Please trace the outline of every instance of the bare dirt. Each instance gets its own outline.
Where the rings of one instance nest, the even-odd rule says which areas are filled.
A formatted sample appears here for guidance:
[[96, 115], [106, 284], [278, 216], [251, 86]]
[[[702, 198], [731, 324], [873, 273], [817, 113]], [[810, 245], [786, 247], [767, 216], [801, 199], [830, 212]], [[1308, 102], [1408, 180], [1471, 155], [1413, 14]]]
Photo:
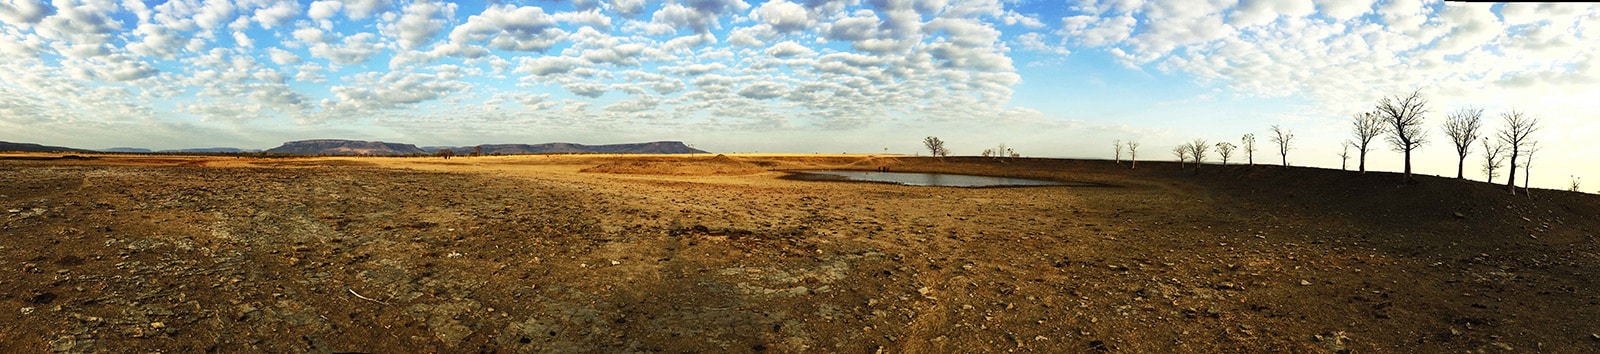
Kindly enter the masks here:
[[[0, 351], [7, 352], [1115, 352], [1600, 352], [1599, 222], [1600, 196], [1546, 190], [1510, 197], [1501, 186], [1428, 177], [1406, 186], [1394, 175], [1265, 166], [1207, 166], [1198, 174], [1164, 163], [1142, 163], [1133, 171], [1108, 161], [798, 155], [647, 157], [577, 155], [462, 158], [354, 158], [270, 159], [100, 156], [92, 159], [0, 158]], [[954, 172], [1097, 183], [1105, 186], [971, 189], [784, 180], [782, 169], [874, 168], [905, 172]]]

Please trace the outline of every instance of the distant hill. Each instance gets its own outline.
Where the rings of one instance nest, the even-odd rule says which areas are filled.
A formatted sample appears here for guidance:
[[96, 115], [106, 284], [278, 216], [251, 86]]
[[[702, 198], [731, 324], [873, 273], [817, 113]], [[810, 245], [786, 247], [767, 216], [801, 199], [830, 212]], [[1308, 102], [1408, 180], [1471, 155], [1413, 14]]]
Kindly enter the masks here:
[[261, 150], [250, 150], [228, 147], [214, 147], [212, 148], [192, 148], [168, 150], [160, 150], [160, 152], [169, 153], [233, 153], [256, 152]]
[[422, 147], [430, 153], [448, 149], [458, 154], [464, 154], [472, 152], [475, 148], [481, 146], [484, 154], [539, 154], [562, 153], [600, 153], [623, 154], [677, 154], [708, 153], [705, 151], [691, 148], [679, 141], [660, 141], [656, 142], [624, 144], [590, 145], [567, 143], [521, 144], [491, 144], [455, 147], [437, 146]]
[[55, 146], [49, 146], [27, 143], [16, 143], [0, 141], [0, 151], [12, 151], [35, 152], [91, 152], [88, 150]]
[[124, 147], [115, 147], [107, 149], [100, 150], [106, 152], [133, 153], [149, 153], [154, 152], [153, 150], [144, 148]]
[[362, 141], [326, 139], [287, 142], [278, 147], [263, 151], [269, 153], [307, 155], [398, 155], [425, 154], [429, 152], [410, 144], [392, 143], [372, 141]]

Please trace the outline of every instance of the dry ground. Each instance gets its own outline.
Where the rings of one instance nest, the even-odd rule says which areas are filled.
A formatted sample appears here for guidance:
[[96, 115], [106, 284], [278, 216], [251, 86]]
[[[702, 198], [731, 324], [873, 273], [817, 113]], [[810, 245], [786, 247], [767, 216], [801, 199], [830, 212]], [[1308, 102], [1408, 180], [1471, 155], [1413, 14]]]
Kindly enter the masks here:
[[[826, 155], [570, 156], [267, 159], [106, 156], [94, 159], [38, 159], [47, 155], [6, 155], [0, 166], [0, 352], [923, 352], [1600, 352], [1600, 295], [1593, 275], [1600, 272], [1597, 196], [1551, 191], [1513, 198], [1495, 186], [1437, 178], [1400, 186], [1397, 176], [1295, 168], [1207, 166], [1197, 175], [1169, 164], [1145, 163], [1132, 171], [1107, 161]], [[1108, 187], [955, 188], [783, 180], [783, 169], [880, 167], [901, 171], [945, 171], [1103, 183]]]

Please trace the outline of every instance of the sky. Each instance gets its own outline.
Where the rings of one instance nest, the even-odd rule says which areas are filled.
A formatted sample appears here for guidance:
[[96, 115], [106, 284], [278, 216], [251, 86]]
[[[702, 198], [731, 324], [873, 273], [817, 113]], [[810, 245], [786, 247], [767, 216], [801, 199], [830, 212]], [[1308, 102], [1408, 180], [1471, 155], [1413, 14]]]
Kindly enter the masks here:
[[[1484, 109], [1485, 134], [1501, 129], [1501, 114], [1515, 109], [1540, 120], [1532, 184], [1565, 190], [1573, 176], [1591, 178], [1584, 190], [1600, 190], [1600, 147], [1581, 140], [1600, 134], [1600, 5], [1450, 3], [1416, 0], [1122, 0], [1116, 1], [942, 0], [692, 0], [670, 1], [620, 0], [461, 2], [369, 0], [273, 1], [0, 0], [0, 140], [97, 149], [128, 146], [161, 149], [204, 147], [270, 148], [285, 141], [326, 138], [405, 142], [422, 146], [560, 142], [593, 144], [678, 140], [715, 152], [921, 153], [921, 138], [937, 135], [955, 155], [971, 155], [1003, 143], [1031, 157], [1111, 158], [1114, 140], [1140, 142], [1139, 159], [1172, 160], [1171, 147], [1196, 139], [1237, 143], [1244, 133], [1258, 136], [1257, 164], [1279, 162], [1266, 137], [1274, 124], [1294, 132], [1289, 164], [1340, 168], [1340, 143], [1350, 138], [1351, 115], [1371, 110], [1379, 98], [1419, 91], [1428, 99], [1427, 142], [1415, 155], [1417, 173], [1455, 176], [1455, 151], [1439, 127], [1449, 112], [1471, 107]], [[1401, 170], [1401, 156], [1381, 141], [1368, 156], [1370, 170]], [[1475, 146], [1466, 177], [1482, 180], [1480, 148]]]

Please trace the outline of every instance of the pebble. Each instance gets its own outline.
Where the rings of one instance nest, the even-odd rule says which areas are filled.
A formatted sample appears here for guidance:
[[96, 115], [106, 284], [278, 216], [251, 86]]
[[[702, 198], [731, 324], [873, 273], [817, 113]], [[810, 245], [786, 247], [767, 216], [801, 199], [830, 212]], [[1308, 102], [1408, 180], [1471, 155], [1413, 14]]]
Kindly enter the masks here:
[[31, 314], [36, 309], [33, 307], [21, 307], [20, 310], [21, 314], [26, 315]]
[[1311, 284], [1309, 281], [1305, 280], [1300, 280], [1300, 285], [1303, 286], [1310, 286]]
[[165, 322], [154, 322], [150, 323], [150, 326], [155, 329], [161, 329], [166, 327], [164, 323]]
[[19, 213], [22, 211], [19, 209], [8, 209], [8, 212], [11, 213]]

